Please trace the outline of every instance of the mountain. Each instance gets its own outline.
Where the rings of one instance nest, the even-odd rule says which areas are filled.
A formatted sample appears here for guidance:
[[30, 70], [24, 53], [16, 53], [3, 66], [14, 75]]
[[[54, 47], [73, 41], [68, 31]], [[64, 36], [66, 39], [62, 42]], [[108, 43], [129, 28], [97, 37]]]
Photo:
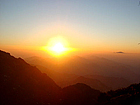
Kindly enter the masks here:
[[42, 66], [36, 65], [36, 66], [40, 71], [41, 69], [41, 72], [45, 73], [55, 81], [59, 86], [63, 88], [64, 87], [77, 83], [83, 83], [88, 85], [94, 89], [97, 89], [101, 91], [105, 91], [114, 90], [125, 87], [129, 86], [131, 83], [127, 80], [121, 77], [111, 77], [107, 76], [95, 75], [89, 75], [81, 76], [73, 74], [63, 73], [58, 72], [53, 70], [50, 70]]
[[[128, 86], [133, 83], [139, 83], [140, 81], [140, 75], [137, 73], [135, 73], [136, 69], [128, 65], [123, 64], [110, 60], [103, 58], [93, 56], [89, 58], [85, 58], [77, 56], [71, 56], [73, 57], [61, 58], [63, 59], [55, 58], [48, 58], [32, 57], [25, 59], [27, 62], [31, 64], [36, 66], [38, 68], [43, 72], [48, 74], [59, 86], [64, 87], [74, 83], [71, 83], [80, 76], [82, 76], [89, 80], [87, 84], [93, 88], [94, 88], [92, 83], [91, 80], [91, 79], [95, 79], [99, 81], [107, 87], [111, 88], [113, 90], [124, 87]], [[82, 81], [80, 81], [78, 82], [84, 83], [86, 83]], [[76, 81], [75, 83], [77, 83]]]
[[98, 75], [85, 75], [84, 77], [98, 80], [100, 81], [107, 86], [111, 88], [110, 90], [114, 90], [125, 87], [129, 86], [131, 83], [127, 80], [121, 77], [110, 77]]
[[63, 98], [62, 105], [93, 105], [97, 104], [97, 100], [99, 95], [100, 95], [100, 91], [92, 89], [92, 88], [87, 85], [80, 83], [76, 83], [78, 84], [68, 86], [68, 87], [63, 88], [63, 92], [62, 96]]
[[64, 59], [55, 58], [49, 59], [51, 58], [38, 58], [40, 57], [33, 58], [35, 57], [26, 58], [25, 60], [30, 64], [43, 66], [49, 69], [50, 70], [54, 70], [59, 72], [64, 73], [74, 74], [82, 76], [87, 75], [99, 75], [111, 77], [118, 77], [123, 78], [131, 82], [132, 83], [139, 83], [140, 81], [140, 76], [139, 74], [134, 72], [135, 70], [136, 69], [132, 67], [127, 65], [123, 64], [110, 60], [109, 60], [105, 58], [96, 57], [92, 57], [92, 59], [85, 58], [77, 56], [71, 56], [73, 57], [62, 58]]
[[83, 83], [88, 85], [94, 89], [99, 89], [97, 90], [104, 91], [115, 90], [120, 88], [129, 86], [130, 84], [130, 82], [123, 78], [115, 77], [110, 77], [98, 75], [89, 75], [81, 76], [73, 74], [63, 73], [58, 72], [53, 70], [50, 70], [42, 66], [38, 65], [35, 66], [40, 70], [41, 70], [41, 72], [45, 73], [55, 81], [59, 86], [63, 88], [64, 87], [74, 84], [79, 83]]
[[36, 65], [36, 66], [40, 71], [41, 69], [41, 72], [45, 73], [55, 81], [59, 86], [63, 88], [64, 87], [78, 83], [83, 83], [88, 85], [94, 89], [96, 89], [102, 91], [108, 91], [112, 89], [112, 88], [107, 86], [107, 85], [104, 84], [100, 81], [96, 79], [89, 78], [77, 75], [65, 73], [61, 73], [53, 70], [50, 70], [42, 66]]
[[101, 93], [99, 97], [98, 96], [98, 101], [100, 104], [98, 105], [140, 105], [140, 83], [138, 84], [133, 84], [129, 86], [126, 88], [124, 88], [113, 91], [112, 90], [107, 92], [108, 93]]
[[30, 65], [26, 63], [23, 59], [19, 58], [16, 58], [12, 56], [8, 53], [1, 51], [0, 52], [0, 93], [0, 101], [1, 105], [39, 105], [47, 104], [56, 105], [59, 101], [59, 95], [61, 88], [58, 86], [56, 84], [53, 80], [44, 73], [41, 73], [37, 68]]
[[78, 77], [80, 77], [78, 75], [65, 73], [57, 72], [59, 71], [49, 70], [48, 68], [38, 65], [35, 66], [43, 73], [45, 73], [55, 81], [59, 86], [63, 88], [64, 87], [71, 85], [71, 82], [77, 78]]
[[[133, 84], [126, 88], [122, 88], [114, 91], [111, 90], [105, 93], [102, 93], [98, 90], [93, 89], [89, 86], [85, 84], [81, 83], [79, 83], [62, 88], [61, 88], [49, 77], [45, 73], [41, 73], [36, 67], [30, 65], [20, 58], [16, 58], [10, 55], [10, 53], [7, 53], [3, 51], [0, 51], [0, 100], [0, 104], [3, 105], [139, 105], [140, 103], [139, 98], [140, 100], [140, 84]], [[89, 80], [89, 78], [88, 79], [84, 77], [81, 76], [80, 79], [82, 78]], [[94, 82], [94, 78], [93, 80], [90, 78]]]
[[86, 84], [94, 89], [96, 89], [104, 92], [110, 90], [111, 90], [111, 88], [107, 86], [98, 80], [96, 79], [87, 78], [82, 76], [79, 77], [74, 80], [70, 82], [72, 83], [70, 84], [82, 83]]
[[[3, 105], [86, 105], [91, 105], [97, 103], [97, 99], [101, 92], [97, 90], [91, 88], [91, 87], [84, 84], [80, 83], [74, 85], [68, 86], [62, 89], [49, 77], [45, 73], [41, 73], [35, 66], [32, 66], [27, 63], [22, 59], [20, 58], [16, 58], [10, 55], [11, 54], [3, 51], [0, 51], [0, 99], [0, 104]], [[81, 99], [80, 100], [80, 101], [77, 100]]]

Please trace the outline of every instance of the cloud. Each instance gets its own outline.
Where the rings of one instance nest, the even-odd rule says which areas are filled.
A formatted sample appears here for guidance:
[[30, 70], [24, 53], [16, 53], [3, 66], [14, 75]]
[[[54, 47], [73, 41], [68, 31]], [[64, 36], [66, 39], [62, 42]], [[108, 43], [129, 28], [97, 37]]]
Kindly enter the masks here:
[[120, 51], [118, 52], [114, 52], [117, 53], [124, 54], [124, 52]]

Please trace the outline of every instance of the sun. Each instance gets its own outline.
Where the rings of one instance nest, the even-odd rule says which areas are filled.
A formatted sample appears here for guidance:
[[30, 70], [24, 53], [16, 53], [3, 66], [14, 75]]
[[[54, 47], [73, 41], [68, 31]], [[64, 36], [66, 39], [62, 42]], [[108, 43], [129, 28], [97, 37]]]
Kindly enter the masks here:
[[53, 51], [59, 54], [65, 51], [66, 51], [66, 49], [61, 42], [59, 42], [55, 44], [51, 49]]
[[74, 48], [71, 48], [68, 43], [64, 38], [60, 37], [56, 37], [52, 38], [49, 40], [47, 45], [43, 47], [42, 48], [42, 49], [51, 55], [58, 57], [64, 55], [68, 54], [68, 52], [74, 51]]

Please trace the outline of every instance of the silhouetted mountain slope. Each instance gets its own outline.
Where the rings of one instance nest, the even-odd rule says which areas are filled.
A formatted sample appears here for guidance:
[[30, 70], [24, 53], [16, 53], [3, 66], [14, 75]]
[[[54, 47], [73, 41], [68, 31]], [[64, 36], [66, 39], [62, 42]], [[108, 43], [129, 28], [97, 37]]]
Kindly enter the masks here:
[[63, 97], [62, 105], [93, 105], [97, 104], [97, 100], [99, 95], [100, 95], [100, 91], [92, 89], [92, 88], [86, 85], [81, 83], [76, 83], [78, 84], [68, 86], [68, 87], [63, 88], [62, 92], [63, 91], [62, 97]]
[[42, 66], [38, 65], [36, 65], [38, 69], [45, 73], [55, 81], [59, 86], [63, 88], [64, 87], [77, 83], [83, 83], [88, 85], [94, 89], [96, 89], [102, 91], [116, 90], [117, 89], [129, 86], [130, 84], [130, 82], [123, 78], [117, 77], [110, 77], [98, 75], [90, 75], [80, 76], [72, 74], [65, 73], [61, 73], [53, 70], [50, 70]]
[[125, 87], [129, 86], [131, 83], [125, 79], [124, 78], [116, 77], [110, 77], [98, 75], [87, 75], [83, 77], [89, 78], [96, 79], [100, 81], [106, 85], [107, 86], [111, 88], [110, 90], [114, 90]]
[[64, 87], [69, 86], [71, 82], [72, 81], [78, 77], [80, 77], [78, 75], [65, 73], [61, 73], [57, 71], [51, 70], [48, 69], [42, 66], [38, 65], [35, 66], [42, 72], [45, 73], [55, 81], [59, 86], [63, 88]]
[[42, 66], [37, 65], [37, 68], [48, 75], [50, 77], [61, 87], [63, 88], [64, 87], [78, 83], [83, 83], [88, 85], [94, 89], [100, 90], [101, 91], [105, 91], [103, 92], [111, 90], [113, 88], [106, 86], [108, 85], [105, 85], [100, 81], [96, 79], [87, 78], [82, 76], [74, 75], [75, 74], [62, 73], [52, 70], [50, 70]]
[[109, 91], [106, 93], [104, 93], [100, 94], [99, 98], [98, 99], [98, 103], [99, 101], [100, 105], [140, 105], [140, 83], [138, 84], [133, 84], [126, 88], [119, 89], [114, 91]]
[[62, 89], [56, 85], [54, 81], [45, 74], [40, 72], [37, 68], [26, 63], [23, 59], [19, 58], [18, 59], [12, 56], [8, 53], [1, 51], [0, 52], [0, 100], [0, 104], [3, 105], [91, 105], [97, 103], [97, 99], [100, 93], [98, 90], [95, 90], [88, 86], [87, 85], [78, 83], [78, 84], [66, 87]]
[[94, 89], [96, 89], [104, 92], [112, 89], [110, 88], [109, 87], [105, 85], [101, 82], [99, 80], [88, 78], [81, 76], [75, 79], [75, 80], [71, 82], [71, 84], [82, 83], [86, 84], [93, 88]]
[[[78, 82], [85, 83], [94, 88], [92, 83], [90, 79], [86, 82], [81, 81], [73, 82], [79, 76], [83, 76], [87, 78], [87, 79], [90, 78], [95, 79], [100, 81], [101, 83], [106, 85], [106, 87], [109, 87], [108, 90], [113, 89], [113, 90], [124, 87], [128, 86], [133, 83], [139, 82], [140, 80], [140, 76], [133, 72], [135, 69], [123, 64], [112, 61], [104, 58], [94, 57], [90, 57], [90, 59], [86, 59], [81, 57], [76, 56], [74, 57], [70, 57], [61, 59], [51, 58], [53, 59], [47, 58], [49, 59], [37, 57], [33, 57], [26, 59], [29, 63], [34, 65], [38, 68], [43, 72], [48, 74], [58, 85], [62, 87], [67, 86], [71, 84], [78, 83]], [[95, 88], [98, 86], [94, 85], [96, 86]], [[101, 92], [103, 90], [102, 88]], [[99, 89], [101, 89], [100, 87]], [[105, 88], [104, 90], [106, 90]]]
[[[1, 51], [0, 52], [0, 100], [0, 104], [3, 105], [139, 105], [140, 101], [140, 84], [134, 84], [126, 88], [119, 89], [115, 91], [109, 91], [106, 93], [101, 93], [100, 91], [92, 89], [92, 88], [87, 85], [82, 83], [78, 83], [74, 85], [71, 85], [62, 89], [58, 86], [56, 85], [54, 81], [45, 74], [40, 72], [37, 68], [30, 65], [26, 63], [23, 59], [19, 58], [18, 59], [12, 56], [8, 53]], [[80, 79], [84, 77], [79, 77]]]
[[58, 103], [59, 99], [59, 93], [61, 89], [61, 88], [56, 85], [54, 81], [45, 74], [41, 73], [36, 67], [31, 66], [24, 61], [23, 59], [19, 58], [15, 58], [8, 53], [1, 51], [0, 52], [0, 93], [0, 101], [1, 105], [40, 105], [47, 104], [47, 103], [52, 105]]
[[60, 59], [62, 60], [54, 58], [53, 59], [37, 58], [37, 56], [34, 60], [34, 57], [26, 59], [27, 62], [31, 64], [38, 65], [39, 65], [40, 60], [43, 59], [43, 63], [42, 61], [41, 66], [43, 66], [51, 70], [55, 70], [62, 73], [66, 73], [80, 75], [82, 76], [87, 75], [99, 75], [113, 77], [121, 77], [131, 82], [132, 83], [138, 83], [140, 82], [140, 78], [139, 74], [135, 73], [135, 68], [131, 67], [127, 65], [123, 64], [110, 60], [103, 58], [96, 57], [92, 57], [92, 59], [82, 58], [84, 57], [73, 56], [75, 57], [71, 57]]

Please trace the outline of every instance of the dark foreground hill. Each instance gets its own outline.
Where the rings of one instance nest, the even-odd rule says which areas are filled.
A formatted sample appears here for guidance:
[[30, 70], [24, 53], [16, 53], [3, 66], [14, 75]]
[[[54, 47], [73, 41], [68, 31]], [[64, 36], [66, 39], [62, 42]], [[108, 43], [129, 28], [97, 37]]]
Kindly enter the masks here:
[[100, 95], [100, 91], [95, 90], [90, 87], [86, 85], [81, 83], [69, 86], [62, 89], [49, 77], [45, 74], [40, 72], [36, 67], [30, 65], [20, 58], [16, 58], [12, 56], [8, 53], [1, 51], [0, 52], [0, 105], [90, 105], [97, 104], [97, 100], [99, 95]]
[[0, 51], [0, 101], [1, 105], [27, 105], [46, 104], [50, 104], [48, 103], [54, 104], [58, 103], [59, 99], [59, 91], [62, 89], [56, 85], [54, 81], [45, 74], [41, 73], [36, 67], [31, 66], [25, 62], [25, 61], [20, 58], [15, 58], [8, 53], [6, 53], [2, 51]]
[[98, 96], [98, 101], [100, 104], [98, 105], [140, 105], [140, 83], [138, 84], [133, 84], [126, 88], [119, 89], [114, 91], [109, 91], [106, 93], [101, 93], [99, 97]]
[[85, 84], [79, 83], [78, 83], [74, 85], [71, 85], [62, 89], [63, 93], [62, 95], [63, 99], [63, 100], [62, 104], [65, 105], [93, 105], [97, 104], [97, 100], [100, 94], [100, 91], [92, 89], [92, 88]]
[[110, 90], [112, 89], [108, 87], [98, 80], [96, 79], [88, 78], [81, 76], [77, 78], [71, 82], [71, 84], [82, 83], [86, 84], [95, 89], [99, 90], [103, 92], [105, 92], [109, 90]]

